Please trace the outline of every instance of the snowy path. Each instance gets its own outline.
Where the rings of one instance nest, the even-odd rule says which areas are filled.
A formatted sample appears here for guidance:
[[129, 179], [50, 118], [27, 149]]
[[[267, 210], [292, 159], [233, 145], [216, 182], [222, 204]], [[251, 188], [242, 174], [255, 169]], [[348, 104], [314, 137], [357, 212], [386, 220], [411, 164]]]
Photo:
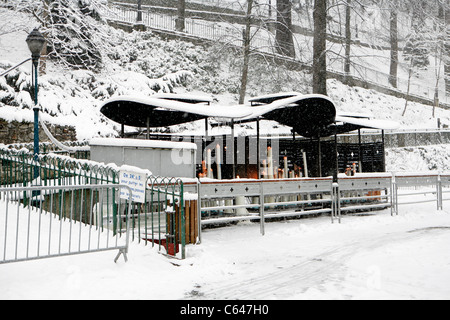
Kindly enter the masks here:
[[202, 236], [203, 244], [187, 247], [187, 258], [183, 260], [169, 259], [150, 247], [131, 243], [128, 263], [120, 259], [117, 264], [113, 262], [115, 252], [96, 253], [0, 265], [0, 299], [207, 299], [248, 300], [267, 299], [450, 299], [450, 204], [446, 202], [443, 211], [436, 211], [434, 204], [410, 205], [402, 207], [400, 215], [391, 218], [389, 210], [378, 211], [375, 215], [357, 216], [344, 216], [341, 224], [331, 224], [329, 217], [266, 223], [266, 236], [260, 236], [258, 223], [245, 222], [231, 227], [204, 230]]
[[[400, 258], [395, 248], [405, 246], [407, 251], [414, 257], [414, 248], [429, 244], [436, 249], [436, 253], [427, 249], [428, 254], [432, 255], [446, 249], [436, 247], [432, 244], [450, 241], [450, 225], [442, 226], [433, 226], [433, 218], [430, 213], [430, 221], [424, 227], [414, 223], [403, 226], [399, 229], [392, 229], [383, 223], [383, 229], [387, 231], [378, 232], [380, 217], [348, 217], [346, 223], [359, 224], [365, 219], [374, 224], [372, 229], [369, 224], [361, 225], [359, 231], [352, 228], [338, 235], [332, 231], [323, 239], [324, 234], [318, 230], [316, 235], [308, 234], [308, 247], [305, 254], [299, 250], [290, 254], [288, 249], [281, 252], [273, 252], [267, 257], [266, 264], [250, 264], [226, 280], [198, 286], [197, 290], [188, 298], [207, 299], [305, 299], [314, 298], [337, 299], [382, 298], [407, 299], [450, 298], [450, 290], [436, 284], [433, 279], [438, 268], [441, 272], [438, 277], [450, 280], [450, 257], [446, 257], [442, 266], [429, 266], [427, 258], [418, 263], [408, 265], [410, 261], [401, 256], [401, 261], [395, 261], [396, 256]], [[410, 277], [401, 277], [402, 272], [406, 274], [407, 269], [414, 274]], [[394, 217], [391, 222], [395, 225], [404, 218]], [[334, 227], [336, 229], [349, 229], [343, 225]], [[283, 264], [283, 261], [291, 261], [292, 265]], [[372, 256], [373, 261], [368, 260], [365, 255]], [[416, 256], [414, 260], [422, 260], [421, 256]], [[390, 257], [389, 252], [394, 252], [394, 258]], [[390, 217], [383, 215], [388, 221]], [[415, 252], [420, 255], [425, 252]], [[278, 265], [272, 262], [278, 260]], [[335, 241], [339, 237], [340, 241]]]

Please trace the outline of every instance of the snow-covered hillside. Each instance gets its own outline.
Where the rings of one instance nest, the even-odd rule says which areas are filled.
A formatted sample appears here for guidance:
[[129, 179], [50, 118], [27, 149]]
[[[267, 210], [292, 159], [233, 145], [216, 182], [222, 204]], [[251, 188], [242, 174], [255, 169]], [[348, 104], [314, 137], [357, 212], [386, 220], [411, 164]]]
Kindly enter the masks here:
[[[78, 140], [87, 139], [98, 136], [110, 136], [117, 135], [119, 126], [99, 114], [99, 107], [104, 100], [119, 95], [143, 95], [148, 96], [158, 92], [199, 93], [213, 97], [215, 102], [225, 106], [237, 103], [240, 59], [225, 50], [220, 51], [216, 48], [206, 48], [175, 40], [162, 40], [148, 32], [138, 32], [128, 33], [103, 25], [98, 25], [102, 32], [109, 35], [113, 42], [104, 45], [104, 69], [98, 73], [80, 70], [64, 70], [48, 61], [45, 74], [40, 75], [39, 80], [40, 85], [39, 100], [43, 110], [41, 116], [50, 123], [69, 124], [76, 127]], [[339, 111], [369, 113], [378, 118], [398, 121], [403, 129], [436, 128], [438, 117], [442, 125], [450, 125], [450, 111], [436, 109], [435, 117], [432, 117], [433, 108], [425, 105], [409, 102], [404, 117], [405, 100], [358, 87], [350, 87], [330, 78], [328, 82], [328, 93], [335, 102]], [[27, 63], [4, 77], [0, 78], [0, 117], [9, 121], [16, 120], [33, 121], [32, 100], [29, 94], [31, 83], [31, 63]], [[283, 91], [295, 91], [303, 93], [310, 93], [310, 74], [262, 65], [252, 65], [250, 72], [250, 83], [248, 89], [248, 97]], [[19, 31], [10, 32], [0, 36], [0, 71], [5, 70], [27, 58], [29, 54], [25, 41], [27, 34], [37, 23], [32, 16], [17, 13], [1, 8], [0, 15], [5, 19], [21, 20], [23, 24]], [[169, 128], [173, 132], [183, 134], [198, 133], [203, 131], [203, 121]], [[274, 123], [266, 123], [262, 132], [272, 132], [289, 133], [290, 128], [284, 128]], [[250, 123], [237, 130], [251, 132], [255, 130], [255, 126]]]
[[390, 172], [424, 172], [428, 171], [441, 172], [450, 172], [450, 145], [445, 144], [441, 145], [420, 146], [413, 148], [412, 147], [396, 148], [391, 148], [386, 150], [386, 170]]

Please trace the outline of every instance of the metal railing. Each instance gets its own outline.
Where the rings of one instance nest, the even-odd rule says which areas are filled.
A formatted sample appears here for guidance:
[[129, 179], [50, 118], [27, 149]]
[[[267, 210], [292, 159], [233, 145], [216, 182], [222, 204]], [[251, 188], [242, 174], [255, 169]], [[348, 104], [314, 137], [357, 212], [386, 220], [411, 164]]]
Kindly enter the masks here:
[[79, 160], [67, 157], [49, 154], [36, 157], [24, 150], [8, 149], [1, 148], [0, 151], [0, 186], [19, 187], [29, 186], [38, 183], [47, 186], [70, 185], [114, 183], [118, 183], [118, 172], [114, 168], [87, 160]]
[[197, 206], [200, 227], [205, 226], [232, 223], [240, 221], [259, 221], [261, 234], [265, 234], [265, 222], [268, 220], [289, 218], [315, 215], [330, 214], [332, 222], [341, 220], [341, 213], [382, 209], [391, 207], [392, 199], [392, 174], [375, 174], [360, 178], [351, 177], [339, 179], [339, 183], [333, 183], [332, 178], [304, 178], [271, 180], [243, 179], [224, 181], [216, 181], [199, 179], [197, 183], [184, 182], [184, 191], [198, 195]]
[[[288, 217], [301, 215], [299, 212], [274, 212], [277, 208], [301, 206], [305, 209], [301, 214], [331, 213], [331, 180], [327, 178], [311, 179], [273, 180], [253, 180], [209, 182], [202, 182], [201, 178], [197, 185], [198, 201], [198, 214], [202, 216], [201, 225], [207, 225], [246, 220], [259, 220], [261, 234], [265, 234], [265, 219]], [[323, 204], [330, 204], [329, 208], [324, 207]], [[301, 190], [298, 189], [301, 183]], [[186, 183], [186, 188], [190, 185]], [[318, 205], [321, 207], [312, 207]]]
[[[389, 74], [380, 71], [352, 61], [351, 71], [349, 75], [353, 78], [365, 83], [375, 84], [384, 88], [397, 91], [403, 94], [407, 93], [409, 84], [411, 97], [418, 97], [433, 101], [435, 92], [435, 87], [429, 87], [424, 84], [400, 78], [397, 79], [398, 85], [397, 89], [392, 87], [389, 82], [390, 78]], [[240, 47], [242, 47], [243, 43], [242, 33], [243, 27], [239, 25], [225, 22], [221, 23], [189, 18], [186, 18], [186, 24], [185, 33], [199, 38], [222, 42]], [[172, 32], [176, 31], [175, 22], [177, 16], [175, 10], [173, 15], [152, 12], [151, 8], [142, 9], [143, 24], [151, 28]], [[277, 55], [276, 42], [273, 34], [264, 28], [252, 29], [252, 39], [251, 43], [252, 49], [259, 52], [273, 54]], [[137, 15], [137, 9], [129, 6], [113, 5], [110, 10], [104, 13], [108, 19], [135, 24]], [[310, 65], [312, 60], [312, 52], [309, 44], [301, 44], [302, 39], [296, 39], [296, 58], [293, 60], [306, 65]], [[336, 75], [345, 76], [344, 69], [344, 58], [334, 55], [329, 55], [328, 60], [328, 71]], [[450, 96], [446, 94], [444, 86], [442, 81], [439, 91], [439, 98], [442, 103], [450, 103]], [[303, 60], [297, 58], [301, 56]]]
[[159, 250], [165, 248], [167, 253], [172, 256], [177, 256], [178, 253], [183, 260], [185, 256], [186, 236], [184, 198], [183, 183], [180, 179], [172, 178], [149, 176], [146, 182], [147, 186], [144, 203], [133, 203], [131, 218], [132, 240], [140, 242], [145, 240], [145, 245], [151, 244], [153, 247], [157, 245]]
[[[79, 186], [119, 184], [120, 168], [109, 166], [86, 160], [79, 160], [57, 155], [42, 155], [36, 158], [31, 154], [13, 149], [0, 149], [0, 187], [7, 188], [17, 188], [38, 185], [44, 187], [71, 186]], [[157, 245], [160, 251], [164, 249], [172, 256], [180, 255], [183, 260], [185, 256], [185, 231], [184, 226], [185, 218], [182, 181], [178, 179], [148, 176], [144, 203], [130, 202], [132, 212], [130, 226], [132, 231], [130, 240], [139, 242], [144, 240], [153, 246]], [[33, 200], [28, 192], [24, 192], [21, 200], [26, 206]], [[107, 196], [109, 203], [114, 203], [118, 200], [115, 193]], [[110, 211], [109, 215], [114, 216], [118, 213], [113, 205], [105, 207]], [[123, 225], [113, 223], [113, 230], [121, 229]], [[80, 201], [80, 197], [75, 197], [76, 203]]]
[[[130, 235], [129, 225], [131, 208], [131, 191], [128, 186], [115, 184], [104, 184], [102, 185], [50, 186], [28, 187], [0, 188], [0, 228], [2, 236], [0, 238], [0, 264], [54, 257], [112, 250], [119, 250], [114, 262], [122, 254], [126, 262]], [[120, 188], [128, 189], [130, 196], [128, 200], [115, 196]], [[31, 201], [24, 202], [25, 194]]]
[[[199, 179], [198, 182], [184, 182], [184, 191], [193, 194], [197, 194], [197, 213], [200, 226], [219, 225], [224, 225], [241, 221], [259, 221], [261, 234], [265, 233], [265, 222], [270, 219], [281, 219], [315, 215], [330, 214], [332, 224], [336, 221], [341, 222], [342, 214], [356, 214], [378, 210], [389, 209], [392, 216], [399, 214], [398, 205], [428, 202], [436, 202], [437, 210], [442, 210], [444, 201], [450, 201], [450, 198], [444, 198], [444, 194], [450, 193], [450, 175], [438, 174], [418, 174], [414, 175], [383, 173], [367, 173], [354, 176], [339, 177], [338, 183], [333, 183], [332, 178], [306, 178], [271, 180], [241, 179], [225, 181]], [[430, 196], [425, 199], [413, 196], [423, 194]], [[417, 190], [411, 194], [411, 188]], [[406, 202], [401, 201], [409, 196]], [[201, 233], [199, 238], [201, 242]]]
[[[425, 174], [411, 173], [409, 174], [400, 174], [396, 175], [393, 184], [393, 200], [394, 198], [393, 209], [394, 213], [398, 214], [400, 205], [426, 203], [431, 203], [435, 202], [437, 210], [443, 210], [443, 201], [450, 201], [450, 198], [445, 198], [444, 194], [450, 194], [450, 175], [446, 174]], [[403, 201], [401, 200], [407, 197], [410, 199]], [[400, 189], [403, 192], [399, 192]]]

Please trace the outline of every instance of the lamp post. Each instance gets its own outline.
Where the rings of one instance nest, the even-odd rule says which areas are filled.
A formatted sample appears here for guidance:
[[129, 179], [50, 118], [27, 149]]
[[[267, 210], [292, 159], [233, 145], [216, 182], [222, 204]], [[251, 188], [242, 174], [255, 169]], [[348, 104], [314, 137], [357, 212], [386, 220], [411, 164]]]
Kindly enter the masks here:
[[39, 153], [39, 118], [38, 95], [38, 69], [40, 54], [43, 48], [45, 41], [45, 39], [36, 27], [28, 36], [26, 40], [28, 47], [32, 54], [32, 63], [33, 67], [32, 74], [34, 73], [34, 109], [34, 153], [35, 159]]
[[[45, 39], [36, 27], [28, 36], [26, 40], [28, 47], [32, 54], [32, 63], [33, 67], [32, 74], [32, 79], [34, 70], [34, 109], [33, 107], [34, 115], [34, 158], [37, 162], [39, 151], [39, 118], [38, 95], [38, 69], [40, 54], [43, 48], [45, 41]], [[39, 168], [40, 167], [36, 166], [34, 172], [34, 179], [37, 179], [39, 176]]]

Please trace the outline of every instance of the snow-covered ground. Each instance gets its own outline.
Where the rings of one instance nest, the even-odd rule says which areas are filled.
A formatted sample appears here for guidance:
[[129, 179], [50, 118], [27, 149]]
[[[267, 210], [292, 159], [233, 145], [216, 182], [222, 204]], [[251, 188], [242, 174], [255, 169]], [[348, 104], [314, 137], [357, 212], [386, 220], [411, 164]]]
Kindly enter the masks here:
[[[400, 216], [390, 217], [390, 210], [380, 211], [373, 215], [357, 216], [344, 216], [341, 224], [331, 224], [329, 217], [267, 223], [265, 236], [259, 235], [259, 225], [248, 222], [231, 227], [203, 230], [202, 244], [188, 246], [186, 260], [175, 260], [159, 254], [157, 249], [131, 242], [127, 264], [122, 258], [116, 263], [112, 262], [117, 252], [94, 253], [0, 265], [0, 299], [450, 299], [450, 202], [444, 202], [444, 211], [436, 211], [435, 204], [407, 205], [400, 207]], [[40, 101], [45, 103], [42, 115], [48, 122], [77, 125], [79, 139], [89, 139], [99, 134], [107, 135], [115, 133], [113, 124], [102, 121], [98, 111], [103, 95], [114, 84], [117, 93], [138, 94], [145, 90], [152, 93], [148, 84], [149, 78], [137, 73], [134, 66], [128, 64], [124, 69], [115, 64], [109, 68], [110, 76], [96, 75], [81, 71], [65, 72], [49, 69], [48, 75], [41, 77]], [[329, 80], [329, 92], [340, 111], [371, 112], [376, 118], [400, 121], [402, 128], [435, 128], [438, 116], [444, 124], [450, 125], [450, 112], [438, 109], [436, 119], [431, 116], [433, 108], [410, 102], [405, 116], [401, 116], [406, 101], [361, 88], [350, 88], [334, 80]], [[448, 147], [429, 147], [406, 150], [389, 150], [387, 158], [388, 171], [409, 171], [448, 170]], [[29, 57], [25, 42], [26, 34], [36, 22], [31, 21], [20, 31], [0, 36], [0, 61], [11, 66]], [[20, 106], [1, 105], [0, 116], [8, 120], [32, 120], [32, 112], [23, 93], [12, 92]], [[225, 105], [236, 102], [231, 94], [213, 96], [217, 101]], [[179, 132], [201, 130], [203, 122], [174, 130]], [[140, 61], [152, 65], [153, 59], [162, 59], [165, 55], [159, 51], [155, 58], [149, 54]], [[23, 84], [30, 81], [30, 65], [24, 65], [20, 70], [24, 75]], [[84, 89], [91, 84], [95, 85], [95, 93]], [[250, 126], [241, 128], [247, 133], [254, 129]], [[185, 89], [175, 87], [175, 92], [184, 93]], [[167, 74], [176, 75], [177, 70], [167, 70]], [[263, 130], [274, 130], [271, 125]], [[196, 48], [190, 48], [194, 55]], [[0, 82], [6, 88], [6, 82]]]
[[392, 217], [389, 209], [372, 215], [354, 216], [344, 216], [341, 224], [332, 224], [329, 217], [266, 223], [266, 236], [260, 236], [258, 224], [246, 222], [230, 227], [202, 230], [202, 245], [187, 245], [187, 258], [183, 260], [170, 259], [148, 246], [131, 242], [127, 263], [121, 257], [117, 263], [112, 262], [117, 252], [111, 251], [6, 264], [0, 265], [0, 299], [156, 299], [160, 300], [189, 299], [226, 300], [247, 299], [306, 299], [450, 299], [450, 202], [444, 202], [444, 211], [436, 211], [435, 204], [410, 205], [400, 206], [400, 215]]

